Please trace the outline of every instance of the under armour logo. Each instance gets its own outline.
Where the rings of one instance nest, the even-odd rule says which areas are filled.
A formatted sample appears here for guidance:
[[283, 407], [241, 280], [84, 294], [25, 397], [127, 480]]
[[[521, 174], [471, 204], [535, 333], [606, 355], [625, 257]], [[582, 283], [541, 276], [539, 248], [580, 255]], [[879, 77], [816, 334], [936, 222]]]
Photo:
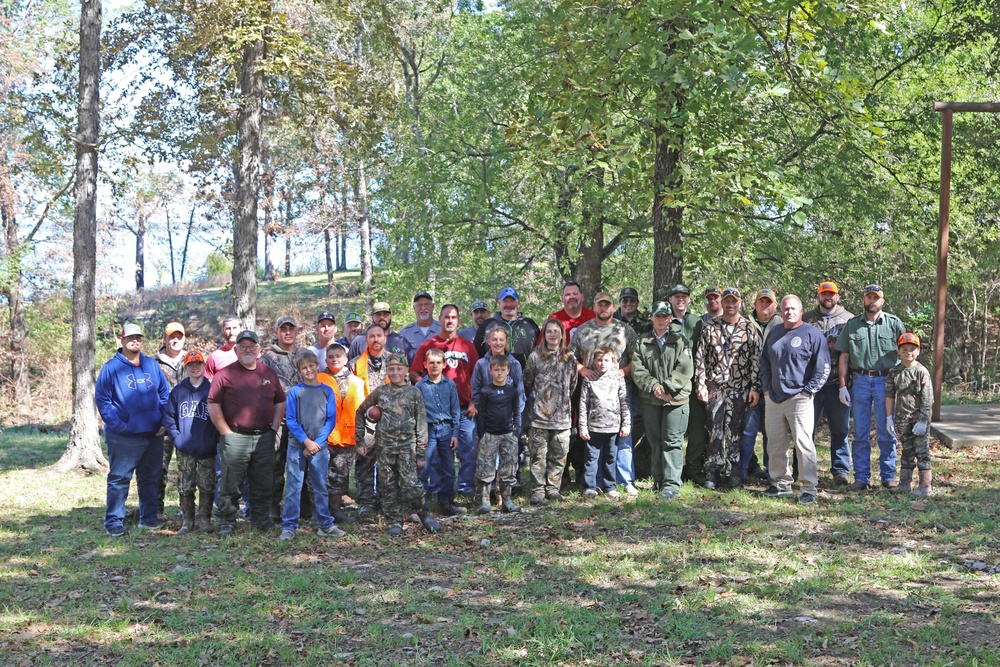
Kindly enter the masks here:
[[141, 376], [137, 377], [133, 375], [127, 375], [126, 378], [128, 382], [128, 388], [133, 389], [146, 384], [152, 384], [149, 373], [143, 373]]

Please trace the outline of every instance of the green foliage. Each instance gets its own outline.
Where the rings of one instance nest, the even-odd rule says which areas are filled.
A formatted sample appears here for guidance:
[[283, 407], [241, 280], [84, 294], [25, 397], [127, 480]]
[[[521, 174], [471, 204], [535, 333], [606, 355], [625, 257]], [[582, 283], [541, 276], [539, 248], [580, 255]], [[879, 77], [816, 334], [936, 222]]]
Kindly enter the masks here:
[[233, 266], [233, 261], [231, 256], [224, 255], [218, 252], [212, 252], [207, 256], [205, 264], [206, 275], [209, 277], [225, 276], [231, 273]]

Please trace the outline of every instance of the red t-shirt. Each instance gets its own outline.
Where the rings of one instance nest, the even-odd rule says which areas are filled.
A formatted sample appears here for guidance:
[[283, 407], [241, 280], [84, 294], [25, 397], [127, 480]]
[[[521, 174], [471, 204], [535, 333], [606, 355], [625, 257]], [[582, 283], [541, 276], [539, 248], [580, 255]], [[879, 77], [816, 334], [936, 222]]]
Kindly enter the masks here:
[[237, 361], [237, 354], [235, 345], [227, 349], [223, 347], [218, 348], [209, 354], [206, 360], [205, 367], [205, 377], [210, 380], [223, 368]]
[[[584, 306], [579, 316], [574, 318], [569, 316], [565, 309], [552, 313], [548, 318], [555, 318], [561, 322], [565, 331], [565, 341], [568, 346], [576, 330], [580, 325], [595, 318], [594, 311]], [[544, 338], [544, 324], [540, 333], [536, 344], [541, 344]]]
[[437, 335], [423, 342], [418, 349], [410, 366], [410, 370], [419, 374], [424, 374], [424, 356], [427, 350], [433, 348], [444, 351], [445, 364], [443, 375], [454, 381], [456, 386], [461, 408], [466, 409], [471, 399], [471, 380], [475, 366], [479, 359], [478, 353], [474, 344], [461, 336], [450, 340]]
[[261, 430], [271, 427], [274, 416], [274, 405], [286, 401], [286, 395], [274, 370], [258, 361], [255, 369], [251, 370], [238, 363], [231, 364], [219, 370], [211, 382], [211, 387], [207, 399], [208, 403], [221, 405], [223, 417], [232, 430]]

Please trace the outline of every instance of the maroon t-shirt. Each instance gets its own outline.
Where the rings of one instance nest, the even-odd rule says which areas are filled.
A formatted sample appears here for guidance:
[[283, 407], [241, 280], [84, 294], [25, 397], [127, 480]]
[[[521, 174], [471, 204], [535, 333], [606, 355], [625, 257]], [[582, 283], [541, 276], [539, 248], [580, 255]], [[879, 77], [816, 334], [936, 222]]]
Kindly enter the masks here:
[[461, 336], [451, 340], [435, 336], [424, 341], [418, 349], [410, 366], [410, 370], [422, 375], [425, 371], [424, 358], [427, 350], [433, 348], [442, 350], [444, 354], [445, 365], [443, 375], [455, 381], [461, 409], [465, 410], [471, 400], [471, 379], [475, 366], [479, 359], [478, 353], [474, 344]]
[[212, 381], [207, 403], [220, 404], [226, 423], [234, 430], [261, 430], [271, 427], [274, 416], [274, 405], [286, 401], [286, 395], [274, 370], [258, 361], [255, 369], [251, 370], [246, 368], [239, 362], [231, 364], [217, 371]]

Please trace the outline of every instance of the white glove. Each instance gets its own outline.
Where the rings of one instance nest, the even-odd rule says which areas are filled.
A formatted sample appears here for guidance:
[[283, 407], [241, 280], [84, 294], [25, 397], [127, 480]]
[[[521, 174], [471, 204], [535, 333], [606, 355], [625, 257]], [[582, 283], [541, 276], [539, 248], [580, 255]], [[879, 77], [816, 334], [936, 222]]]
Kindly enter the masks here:
[[895, 435], [896, 429], [893, 415], [888, 415], [886, 418], [887, 431], [891, 434]]
[[841, 403], [849, 407], [851, 404], [851, 399], [849, 390], [846, 386], [839, 389], [839, 398]]
[[913, 435], [920, 436], [924, 436], [927, 432], [928, 424], [925, 422], [918, 422], [913, 425], [912, 430]]

